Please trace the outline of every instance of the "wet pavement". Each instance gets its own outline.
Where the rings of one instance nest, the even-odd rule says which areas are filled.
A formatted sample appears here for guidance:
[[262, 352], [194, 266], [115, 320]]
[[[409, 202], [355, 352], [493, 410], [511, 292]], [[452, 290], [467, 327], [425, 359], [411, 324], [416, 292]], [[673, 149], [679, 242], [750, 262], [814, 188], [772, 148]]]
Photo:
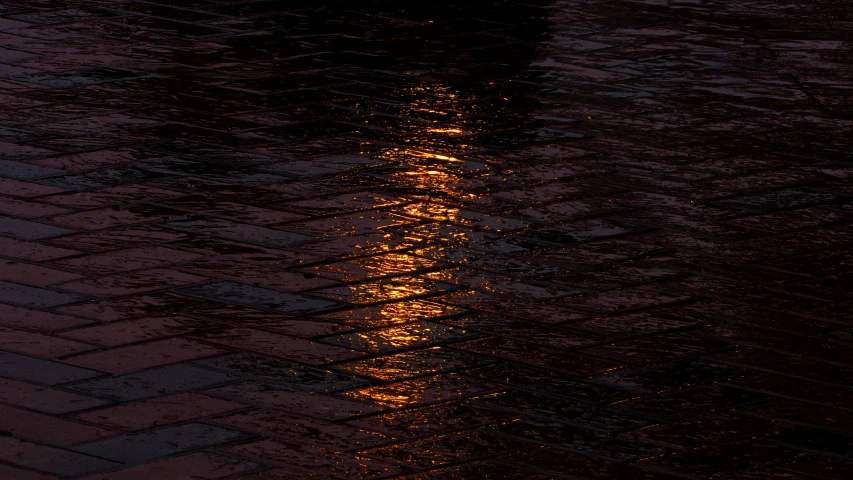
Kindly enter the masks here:
[[728, 1], [631, 0], [608, 2], [555, 0], [469, 2], [150, 0], [4, 0], [0, 6], [0, 432], [0, 479], [258, 479], [333, 478], [472, 479], [843, 479], [853, 470], [853, 296], [853, 81], [853, 5], [842, 0]]

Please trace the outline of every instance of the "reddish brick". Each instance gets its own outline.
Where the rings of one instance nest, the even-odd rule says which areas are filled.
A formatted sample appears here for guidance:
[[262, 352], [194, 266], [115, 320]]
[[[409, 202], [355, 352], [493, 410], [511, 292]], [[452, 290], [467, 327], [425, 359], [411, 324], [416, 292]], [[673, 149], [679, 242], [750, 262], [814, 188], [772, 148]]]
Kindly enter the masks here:
[[[351, 457], [337, 454], [333, 451], [314, 447], [296, 447], [289, 443], [264, 440], [263, 441], [222, 448], [222, 452], [261, 459], [265, 462], [284, 467], [284, 469], [275, 469], [257, 474], [240, 477], [236, 480], [248, 480], [255, 478], [262, 480], [281, 480], [293, 478], [311, 478], [319, 473], [324, 476], [332, 475], [336, 478], [373, 478], [379, 476], [398, 474], [404, 471], [403, 467], [379, 460], [374, 461], [363, 455]], [[283, 472], [286, 476], [280, 476]]]
[[22, 284], [36, 286], [47, 286], [82, 278], [81, 275], [53, 269], [31, 264], [5, 260], [0, 260], [0, 279]]
[[223, 350], [196, 342], [184, 339], [167, 339], [121, 347], [74, 356], [65, 360], [65, 363], [108, 372], [116, 375], [136, 370], [154, 367], [223, 353]]
[[91, 480], [149, 480], [157, 478], [168, 479], [215, 479], [242, 473], [260, 468], [259, 464], [243, 459], [205, 452], [200, 452], [158, 461], [140, 466], [106, 474], [87, 477]]
[[171, 232], [155, 225], [135, 225], [125, 227], [52, 239], [51, 244], [60, 247], [84, 251], [89, 253], [128, 248], [135, 246], [154, 244], [182, 239], [186, 234]]
[[85, 153], [57, 156], [32, 161], [36, 164], [65, 170], [71, 172], [81, 172], [109, 166], [117, 166], [123, 164], [132, 163], [139, 160], [139, 152], [135, 152], [129, 149], [108, 149]]
[[0, 324], [15, 327], [44, 331], [52, 331], [66, 329], [91, 324], [91, 320], [75, 317], [75, 316], [52, 313], [12, 305], [0, 304]]
[[201, 255], [158, 246], [146, 246], [90, 255], [73, 257], [53, 262], [54, 265], [72, 270], [99, 274], [101, 275], [131, 270], [148, 269], [192, 260], [201, 257]]
[[107, 430], [82, 424], [51, 416], [11, 407], [0, 405], [0, 429], [22, 439], [63, 446], [86, 442], [113, 435], [114, 433]]
[[355, 358], [364, 355], [360, 352], [339, 347], [313, 342], [299, 338], [288, 337], [250, 329], [239, 328], [220, 334], [211, 334], [201, 337], [206, 341], [244, 350], [260, 353], [314, 365], [318, 365]]
[[115, 296], [136, 294], [145, 292], [165, 289], [179, 286], [203, 282], [206, 278], [166, 269], [153, 269], [93, 279], [81, 280], [62, 284], [60, 288], [74, 292], [102, 296]]
[[221, 304], [214, 304], [191, 309], [186, 314], [199, 318], [236, 326], [251, 328], [256, 328], [288, 336], [305, 338], [334, 333], [349, 329], [349, 327], [317, 319], [303, 320], [293, 318], [289, 315], [262, 310], [258, 310], [237, 305]]
[[52, 215], [56, 215], [70, 212], [70, 210], [52, 205], [47, 205], [42, 203], [0, 196], [0, 214], [3, 214], [19, 218], [29, 219]]
[[68, 193], [46, 197], [39, 200], [44, 202], [62, 206], [67, 205], [72, 205], [76, 208], [82, 209], [93, 208], [115, 205], [159, 201], [182, 195], [181, 193], [142, 185], [124, 185], [116, 187], [110, 187], [90, 192], [80, 192]]
[[0, 178], [0, 194], [17, 197], [28, 198], [59, 193], [65, 191], [60, 188], [7, 178]]
[[79, 230], [99, 230], [114, 227], [144, 223], [161, 220], [162, 216], [155, 216], [154, 212], [140, 211], [125, 208], [117, 210], [110, 208], [101, 209], [50, 217], [46, 220], [51, 223]]
[[9, 466], [0, 464], [0, 478], [18, 480], [51, 480], [58, 479], [58, 477], [28, 470], [24, 470]]
[[283, 271], [279, 267], [269, 266], [261, 266], [230, 260], [214, 259], [201, 262], [196, 262], [180, 267], [182, 270], [212, 278], [231, 280], [242, 283], [255, 285], [283, 292], [293, 292], [336, 285], [340, 282], [319, 277], [307, 278], [304, 273]]
[[77, 251], [33, 242], [22, 241], [4, 237], [0, 237], [0, 251], [2, 251], [4, 256], [14, 258], [31, 261], [44, 261], [73, 255], [81, 253]]
[[260, 434], [269, 437], [274, 437], [287, 442], [324, 448], [337, 449], [360, 448], [373, 444], [386, 441], [387, 437], [378, 433], [367, 431], [355, 426], [345, 425], [313, 419], [308, 419], [274, 410], [261, 409], [253, 411], [237, 413], [216, 418], [210, 421], [214, 423]]
[[106, 325], [93, 326], [70, 331], [63, 332], [62, 336], [109, 347], [179, 335], [188, 332], [205, 325], [203, 321], [196, 320], [186, 317], [173, 316], [175, 317], [157, 317], [117, 322]]
[[130, 403], [117, 406], [90, 411], [75, 416], [74, 418], [110, 429], [121, 430], [140, 430], [162, 425], [190, 420], [205, 417], [247, 407], [243, 404], [209, 397], [192, 393], [181, 393], [175, 395]]
[[172, 315], [185, 310], [192, 310], [210, 302], [182, 297], [165, 293], [159, 294], [139, 295], [86, 303], [57, 308], [58, 311], [93, 319], [104, 322], [110, 322], [141, 317]]
[[30, 468], [49, 473], [64, 476], [78, 476], [117, 466], [117, 463], [91, 456], [34, 443], [17, 440], [9, 437], [0, 437], [0, 460], [16, 465]]
[[0, 349], [8, 350], [36, 356], [55, 358], [79, 353], [95, 349], [96, 346], [32, 332], [23, 331], [0, 327]]
[[479, 395], [504, 389], [498, 385], [483, 381], [475, 380], [456, 374], [442, 374], [436, 376], [383, 385], [374, 386], [345, 392], [340, 395], [349, 398], [377, 404], [386, 408], [398, 408], [424, 404], [430, 404]]

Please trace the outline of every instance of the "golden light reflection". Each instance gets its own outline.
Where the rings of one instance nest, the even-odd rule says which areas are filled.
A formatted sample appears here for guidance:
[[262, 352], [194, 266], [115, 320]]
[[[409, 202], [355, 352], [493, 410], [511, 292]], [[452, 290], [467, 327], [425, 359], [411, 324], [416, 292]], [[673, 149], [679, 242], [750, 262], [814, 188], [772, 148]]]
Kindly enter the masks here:
[[[439, 245], [466, 239], [467, 230], [452, 225], [458, 222], [462, 213], [459, 208], [433, 199], [442, 195], [455, 199], [475, 200], [478, 196], [465, 190], [465, 156], [472, 148], [461, 140], [471, 133], [470, 123], [464, 114], [473, 102], [449, 87], [433, 85], [412, 87], [408, 92], [411, 101], [397, 114], [409, 120], [400, 122], [395, 128], [394, 138], [389, 138], [388, 143], [395, 145], [373, 155], [400, 168], [389, 175], [398, 185], [410, 187], [418, 201], [392, 207], [395, 213], [429, 222], [445, 222], [443, 228], [421, 228], [423, 224], [402, 225], [403, 235]], [[346, 300], [353, 303], [389, 302], [371, 308], [370, 316], [385, 325], [401, 325], [397, 327], [360, 332], [358, 341], [372, 350], [381, 348], [402, 349], [429, 341], [429, 330], [415, 331], [404, 324], [448, 313], [441, 304], [410, 300], [393, 301], [436, 292], [435, 285], [448, 280], [448, 274], [433, 273], [392, 278], [390, 282], [369, 282], [350, 285]], [[395, 407], [421, 402], [426, 386], [420, 382], [405, 382], [392, 389], [374, 388], [358, 390], [358, 395], [384, 406]], [[393, 276], [412, 270], [411, 256], [389, 254], [381, 255], [381, 260], [361, 265], [369, 277]], [[344, 319], [355, 312], [337, 314]], [[417, 192], [428, 192], [425, 199]], [[362, 319], [348, 318], [357, 322]]]

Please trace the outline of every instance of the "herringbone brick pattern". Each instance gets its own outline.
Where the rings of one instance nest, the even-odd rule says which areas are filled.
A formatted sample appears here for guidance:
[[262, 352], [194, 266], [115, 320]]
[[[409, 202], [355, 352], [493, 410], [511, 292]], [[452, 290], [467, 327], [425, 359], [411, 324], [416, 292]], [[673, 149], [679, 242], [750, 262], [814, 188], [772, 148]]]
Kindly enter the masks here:
[[847, 479], [853, 469], [853, 296], [853, 81], [853, 6], [847, 1], [514, 0], [451, 2], [220, 0], [4, 0], [0, 6], [0, 444], [0, 476], [4, 479], [230, 479], [361, 478], [442, 479]]

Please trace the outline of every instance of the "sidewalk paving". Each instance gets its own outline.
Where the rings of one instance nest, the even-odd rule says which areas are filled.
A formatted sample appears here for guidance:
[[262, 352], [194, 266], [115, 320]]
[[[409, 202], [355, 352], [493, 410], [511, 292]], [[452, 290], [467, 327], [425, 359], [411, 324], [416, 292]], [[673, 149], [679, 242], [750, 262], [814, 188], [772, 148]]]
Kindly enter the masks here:
[[843, 479], [853, 468], [853, 227], [853, 5], [845, 1], [514, 0], [451, 2], [219, 0], [5, 0], [0, 7], [0, 432], [0, 478], [14, 480], [397, 478], [406, 479]]

